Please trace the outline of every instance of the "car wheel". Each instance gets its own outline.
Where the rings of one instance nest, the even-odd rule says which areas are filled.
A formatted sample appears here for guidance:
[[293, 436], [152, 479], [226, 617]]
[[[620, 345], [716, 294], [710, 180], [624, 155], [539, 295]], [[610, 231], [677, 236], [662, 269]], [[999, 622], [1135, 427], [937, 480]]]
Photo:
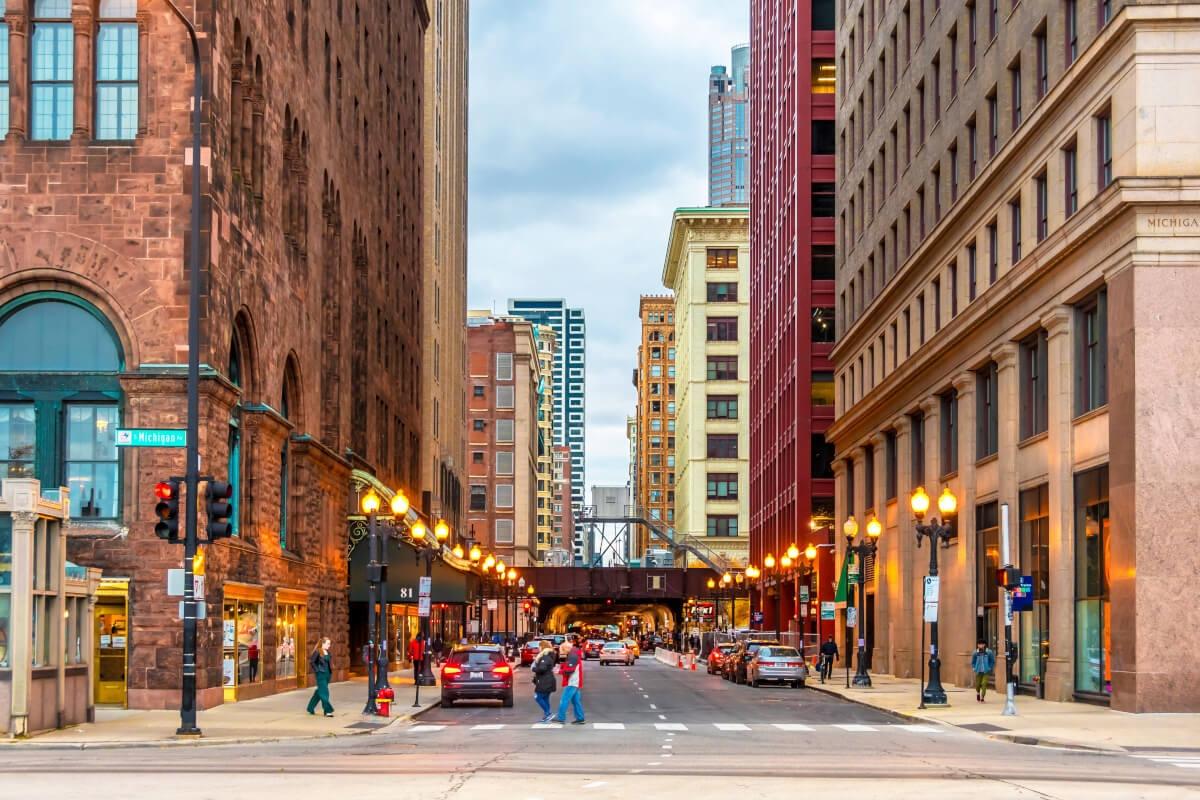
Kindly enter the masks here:
[[514, 698], [511, 693], [503, 696], [503, 707], [508, 708], [512, 708], [514, 704]]
[[448, 697], [442, 696], [440, 703], [440, 708], [451, 708], [453, 705], [453, 699]]
[[756, 677], [755, 679], [749, 680], [748, 683], [751, 688], [760, 688], [760, 682]]

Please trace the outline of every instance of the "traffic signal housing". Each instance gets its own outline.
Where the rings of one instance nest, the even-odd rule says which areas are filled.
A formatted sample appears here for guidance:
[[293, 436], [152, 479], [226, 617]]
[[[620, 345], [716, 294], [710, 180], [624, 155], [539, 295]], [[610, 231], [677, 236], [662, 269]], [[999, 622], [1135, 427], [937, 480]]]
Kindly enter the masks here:
[[207, 482], [205, 492], [206, 509], [208, 520], [207, 526], [208, 540], [215, 541], [224, 538], [230, 538], [233, 534], [233, 525], [229, 520], [233, 512], [233, 508], [230, 499], [233, 495], [233, 487], [230, 483], [214, 479]]
[[173, 478], [155, 484], [154, 490], [157, 501], [155, 508], [157, 520], [154, 531], [157, 537], [165, 541], [176, 543], [180, 542], [179, 529], [179, 515], [180, 481]]
[[1011, 591], [1020, 587], [1020, 582], [1021, 572], [1017, 567], [1009, 566], [1001, 567], [996, 569], [997, 581], [997, 585], [1001, 588]]

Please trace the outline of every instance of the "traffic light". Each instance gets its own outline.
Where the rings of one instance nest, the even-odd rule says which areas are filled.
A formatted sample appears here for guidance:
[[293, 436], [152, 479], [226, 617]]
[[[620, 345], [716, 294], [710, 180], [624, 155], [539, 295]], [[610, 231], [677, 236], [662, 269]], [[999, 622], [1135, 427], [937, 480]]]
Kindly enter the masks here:
[[155, 527], [155, 533], [158, 538], [174, 543], [179, 543], [179, 495], [180, 481], [173, 479], [156, 483], [154, 489], [155, 495], [158, 499], [155, 509], [157, 520]]
[[1021, 572], [1018, 568], [1011, 566], [997, 568], [997, 585], [1010, 591], [1019, 588]]
[[207, 529], [209, 541], [215, 541], [219, 539], [232, 537], [233, 533], [233, 524], [228, 520], [234, 510], [229, 500], [233, 494], [233, 485], [227, 482], [218, 480], [209, 480], [206, 485], [205, 495], [208, 520]]
[[528, 613], [531, 609], [531, 605], [528, 601], [523, 603], [523, 608], [524, 612]]

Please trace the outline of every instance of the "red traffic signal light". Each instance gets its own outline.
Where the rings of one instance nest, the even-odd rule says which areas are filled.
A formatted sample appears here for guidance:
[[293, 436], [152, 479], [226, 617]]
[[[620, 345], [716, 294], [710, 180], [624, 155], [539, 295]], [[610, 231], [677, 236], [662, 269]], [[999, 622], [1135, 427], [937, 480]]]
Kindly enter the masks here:
[[524, 602], [523, 605], [523, 610], [527, 612], [530, 610], [531, 606], [529, 602]]
[[155, 526], [155, 533], [158, 538], [174, 543], [179, 541], [179, 481], [173, 479], [168, 481], [156, 483], [154, 489], [155, 496], [159, 499], [155, 507], [155, 513], [158, 520]]
[[177, 485], [173, 482], [162, 481], [155, 484], [154, 492], [156, 497], [162, 500], [169, 500], [177, 497]]

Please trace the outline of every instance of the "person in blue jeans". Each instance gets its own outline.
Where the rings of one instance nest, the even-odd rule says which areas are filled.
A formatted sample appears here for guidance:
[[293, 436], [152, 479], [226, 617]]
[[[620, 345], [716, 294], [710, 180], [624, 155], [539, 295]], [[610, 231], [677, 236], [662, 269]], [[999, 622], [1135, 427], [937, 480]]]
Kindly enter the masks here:
[[539, 653], [531, 667], [533, 678], [535, 699], [543, 713], [541, 722], [548, 723], [554, 718], [551, 709], [550, 696], [557, 688], [557, 683], [554, 673], [554, 668], [556, 664], [556, 657], [553, 645], [548, 641], [541, 641]]
[[555, 721], [559, 723], [565, 723], [568, 706], [572, 707], [575, 718], [572, 724], [581, 725], [585, 724], [585, 716], [581, 698], [583, 683], [584, 661], [578, 649], [570, 641], [563, 645], [567, 653], [566, 657], [561, 661], [560, 672], [563, 678], [564, 689]]
[[990, 677], [995, 667], [995, 656], [993, 652], [987, 645], [986, 640], [980, 638], [977, 642], [977, 649], [972, 655], [971, 662], [978, 702], [985, 702], [986, 693]]

